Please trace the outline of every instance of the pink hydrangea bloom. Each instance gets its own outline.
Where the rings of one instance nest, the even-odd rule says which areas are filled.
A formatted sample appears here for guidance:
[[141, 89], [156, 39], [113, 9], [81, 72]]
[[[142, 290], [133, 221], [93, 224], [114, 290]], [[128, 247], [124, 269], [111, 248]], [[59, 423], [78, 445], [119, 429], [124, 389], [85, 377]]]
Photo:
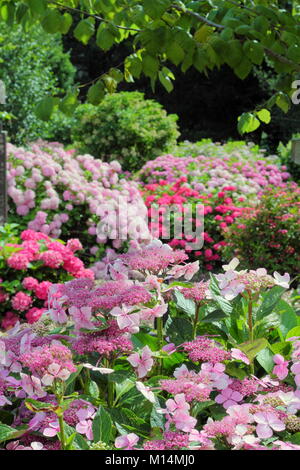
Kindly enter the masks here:
[[259, 412], [252, 415], [257, 424], [256, 429], [257, 436], [264, 439], [271, 437], [273, 435], [273, 431], [279, 432], [285, 430], [285, 424], [279, 419], [275, 413], [269, 412]]
[[288, 374], [288, 367], [289, 361], [285, 361], [284, 357], [279, 354], [277, 354], [273, 356], [273, 360], [276, 365], [275, 366], [273, 369], [273, 374], [277, 376], [280, 380], [283, 380]]
[[136, 434], [132, 433], [128, 433], [130, 434], [120, 436], [116, 438], [115, 442], [115, 446], [117, 449], [132, 450], [136, 447], [133, 447], [138, 443], [139, 439], [139, 438]]
[[130, 355], [127, 359], [128, 361], [136, 370], [139, 378], [145, 377], [152, 367], [154, 362], [152, 358], [152, 353], [149, 347], [145, 346], [141, 351], [141, 353], [134, 353]]
[[240, 393], [231, 389], [230, 387], [227, 388], [222, 390], [220, 394], [216, 396], [215, 401], [220, 404], [222, 404], [225, 409], [229, 408], [231, 406], [235, 405], [243, 399], [243, 395]]

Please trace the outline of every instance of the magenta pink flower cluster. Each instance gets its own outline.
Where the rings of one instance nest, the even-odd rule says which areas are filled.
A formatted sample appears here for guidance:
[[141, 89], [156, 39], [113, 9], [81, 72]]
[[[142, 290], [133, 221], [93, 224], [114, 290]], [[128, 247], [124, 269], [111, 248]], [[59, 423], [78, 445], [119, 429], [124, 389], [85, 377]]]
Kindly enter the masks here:
[[[49, 290], [55, 280], [65, 280], [72, 278], [94, 278], [94, 274], [90, 269], [86, 269], [81, 259], [76, 256], [76, 251], [83, 249], [79, 239], [69, 239], [66, 244], [52, 239], [45, 234], [28, 229], [21, 233], [19, 243], [7, 244], [5, 248], [0, 248], [0, 258], [4, 263], [3, 278], [5, 273], [5, 279], [0, 280], [0, 312], [3, 312], [2, 328], [6, 329], [12, 327], [19, 319], [21, 315], [25, 315], [26, 320], [30, 323], [38, 320], [48, 306], [47, 302]], [[10, 286], [13, 281], [13, 290]], [[44, 278], [53, 280], [44, 280]]]

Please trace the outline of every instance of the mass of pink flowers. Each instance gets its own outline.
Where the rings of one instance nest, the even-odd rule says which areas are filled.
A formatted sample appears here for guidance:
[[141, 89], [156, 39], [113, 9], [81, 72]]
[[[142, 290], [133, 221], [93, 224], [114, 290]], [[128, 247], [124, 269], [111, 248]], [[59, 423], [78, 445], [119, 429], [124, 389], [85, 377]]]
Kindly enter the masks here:
[[[267, 273], [265, 269], [238, 271], [239, 260], [233, 259], [219, 274], [204, 282], [196, 279], [199, 272], [199, 263], [189, 263], [185, 251], [173, 251], [169, 245], [154, 240], [150, 243], [129, 251], [113, 261], [107, 273], [111, 279], [80, 278], [49, 285], [46, 309], [36, 322], [18, 323], [0, 336], [0, 406], [12, 416], [10, 425], [1, 431], [7, 433], [0, 447], [9, 450], [57, 450], [61, 449], [136, 450], [299, 450], [300, 414], [300, 348], [298, 320], [291, 306], [279, 298], [289, 287], [290, 279], [287, 273]], [[281, 332], [268, 335], [269, 343], [259, 329], [270, 316]], [[32, 232], [30, 239], [38, 244], [41, 238], [47, 249], [48, 238]], [[33, 290], [36, 285], [34, 278], [26, 278], [25, 285]], [[28, 306], [25, 294], [19, 297], [20, 305]], [[276, 312], [276, 302], [280, 302], [284, 313]], [[145, 259], [151, 260], [147, 269], [144, 264]], [[68, 246], [79, 247], [73, 240]], [[22, 235], [24, 242], [31, 232]]]
[[[285, 166], [280, 166], [272, 160], [262, 159], [260, 155], [254, 155], [249, 152], [227, 152], [214, 146], [218, 156], [207, 155], [185, 156], [164, 155], [147, 162], [137, 175], [141, 185], [141, 190], [148, 210], [149, 222], [149, 228], [152, 234], [160, 237], [175, 248], [185, 249], [192, 259], [199, 259], [205, 270], [219, 269], [223, 257], [222, 250], [229, 243], [224, 238], [231, 225], [235, 223], [240, 230], [244, 227], [238, 221], [246, 213], [253, 213], [261, 197], [268, 188], [276, 188], [280, 190], [289, 187], [288, 191], [298, 190], [297, 184], [288, 182], [290, 177]], [[183, 232], [179, 238], [170, 235], [164, 225], [164, 213], [168, 207], [176, 208], [176, 223], [184, 219], [185, 206], [189, 204], [203, 204], [204, 230], [197, 238]], [[203, 241], [203, 249], [191, 250], [190, 243], [198, 243]], [[192, 217], [196, 228], [201, 222], [195, 213]]]
[[148, 227], [143, 225], [143, 232], [136, 229], [137, 217], [143, 219], [146, 209], [138, 188], [137, 184], [122, 177], [120, 164], [116, 161], [107, 163], [88, 155], [76, 155], [74, 150], [65, 150], [61, 144], [53, 142], [36, 141], [29, 149], [21, 148], [8, 144], [8, 200], [11, 217], [26, 227], [35, 231], [41, 232], [54, 238], [60, 237], [65, 239], [74, 238], [79, 236], [85, 248], [89, 248], [90, 255], [95, 254], [101, 244], [105, 244], [109, 238], [107, 234], [97, 232], [97, 224], [102, 221], [109, 227], [114, 228], [114, 219], [110, 214], [114, 209], [118, 220], [120, 230], [111, 242], [115, 248], [119, 248], [123, 242], [120, 235], [123, 226], [129, 226], [128, 230], [132, 239], [149, 239]]
[[2, 315], [1, 327], [7, 329], [13, 326], [24, 316], [29, 323], [36, 322], [48, 307], [48, 295], [50, 287], [57, 281], [63, 281], [74, 278], [85, 278], [94, 279], [93, 271], [85, 268], [83, 261], [78, 257], [76, 252], [82, 250], [81, 242], [77, 239], [70, 239], [66, 243], [53, 239], [41, 232], [28, 229], [20, 233], [20, 238], [11, 236], [4, 248], [0, 246], [1, 277], [0, 282], [0, 311]]

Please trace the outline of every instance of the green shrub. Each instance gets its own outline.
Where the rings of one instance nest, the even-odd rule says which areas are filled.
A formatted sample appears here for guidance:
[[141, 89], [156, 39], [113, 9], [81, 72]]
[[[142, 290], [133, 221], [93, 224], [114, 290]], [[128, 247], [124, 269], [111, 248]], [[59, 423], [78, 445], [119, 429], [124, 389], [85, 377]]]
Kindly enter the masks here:
[[223, 249], [224, 258], [229, 260], [237, 256], [241, 262], [241, 267], [245, 268], [256, 269], [263, 267], [270, 271], [277, 271], [281, 273], [289, 272], [292, 275], [299, 275], [300, 271], [300, 189], [296, 183], [292, 183], [284, 189], [270, 189], [263, 195], [259, 204], [255, 209], [253, 208], [246, 209], [243, 217], [236, 220], [227, 231], [225, 237], [227, 244]]
[[[290, 140], [285, 146], [281, 141], [278, 147], [277, 151], [280, 157], [282, 164], [286, 165], [288, 171], [292, 176], [294, 180], [299, 182], [300, 180], [300, 164], [296, 164], [292, 159], [292, 140]], [[298, 133], [293, 135], [293, 139], [298, 139], [300, 138], [300, 134]]]
[[48, 93], [63, 94], [73, 86], [75, 70], [70, 61], [69, 54], [64, 53], [60, 36], [47, 34], [38, 26], [31, 28], [29, 32], [24, 32], [21, 27], [9, 27], [1, 22], [0, 39], [0, 78], [5, 83], [7, 95], [7, 102], [0, 110], [8, 113], [14, 117], [4, 125], [13, 143], [21, 144], [41, 138], [51, 140], [58, 140], [64, 143], [70, 143], [70, 130], [72, 119], [65, 116], [61, 113], [54, 114], [50, 121], [46, 122], [39, 120], [35, 113], [36, 103]]
[[141, 168], [146, 161], [154, 159], [160, 154], [167, 151], [174, 146], [179, 135], [176, 122], [178, 118], [176, 115], [168, 115], [159, 103], [152, 100], [145, 100], [143, 94], [138, 92], [121, 92], [106, 96], [99, 106], [85, 104], [78, 107], [75, 113], [76, 123], [74, 127], [72, 136], [78, 150], [82, 153], [89, 153], [105, 161], [118, 160], [124, 170], [134, 171]]

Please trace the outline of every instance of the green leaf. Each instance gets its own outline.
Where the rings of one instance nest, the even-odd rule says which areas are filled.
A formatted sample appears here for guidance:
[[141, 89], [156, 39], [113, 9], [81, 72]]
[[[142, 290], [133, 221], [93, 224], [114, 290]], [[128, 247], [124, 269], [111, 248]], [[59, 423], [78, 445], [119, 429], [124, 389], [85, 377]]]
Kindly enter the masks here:
[[210, 323], [215, 321], [219, 321], [224, 319], [228, 317], [228, 314], [221, 310], [217, 309], [212, 312], [208, 313], [201, 321], [201, 322], [206, 323]]
[[154, 57], [150, 55], [143, 55], [142, 66], [143, 70], [145, 75], [151, 78], [155, 78], [158, 72], [159, 68], [159, 61]]
[[229, 375], [238, 378], [239, 380], [243, 380], [247, 375], [246, 371], [244, 369], [233, 363], [230, 363], [226, 365], [226, 369], [225, 372]]
[[300, 326], [296, 326], [289, 330], [287, 334], [286, 335], [286, 339], [289, 338], [296, 336], [300, 336]]
[[54, 409], [58, 408], [58, 405], [51, 403], [47, 403], [39, 401], [34, 399], [28, 398], [25, 399], [25, 404], [27, 408], [31, 411], [36, 412], [53, 411]]
[[94, 398], [98, 398], [99, 396], [99, 389], [97, 383], [94, 381], [90, 381], [89, 385], [88, 386], [88, 391], [89, 395], [90, 395]]
[[222, 297], [217, 280], [216, 279], [211, 273], [210, 275], [210, 280], [211, 278], [210, 285], [210, 290], [213, 298], [219, 306], [220, 308], [224, 313], [228, 315], [232, 312], [233, 308], [230, 302], [224, 298]]
[[293, 328], [297, 327], [299, 323], [298, 320], [299, 317], [296, 314], [293, 308], [286, 302], [282, 300], [281, 300], [279, 304], [278, 303], [278, 308], [277, 310], [280, 315], [280, 323], [279, 328], [284, 338], [286, 338], [289, 331]]
[[176, 290], [175, 289], [174, 294], [176, 301], [176, 306], [180, 309], [184, 311], [189, 317], [194, 317], [196, 312], [196, 306], [195, 302], [191, 299], [187, 299], [180, 291]]
[[238, 119], [238, 129], [241, 135], [242, 134], [252, 132], [256, 130], [260, 125], [260, 121], [257, 119], [253, 113], [246, 112], [241, 115]]
[[64, 13], [61, 18], [60, 27], [60, 32], [63, 34], [67, 34], [72, 24], [73, 20], [72, 16], [68, 13]]
[[76, 25], [76, 26], [73, 33], [74, 37], [80, 41], [85, 45], [89, 42], [89, 40], [93, 35], [95, 31], [95, 20], [92, 18], [87, 18], [82, 20]]
[[107, 51], [111, 48], [115, 41], [115, 36], [112, 32], [108, 27], [106, 27], [104, 23], [101, 23], [99, 27], [98, 28], [96, 38], [96, 43], [99, 47], [105, 51]]
[[300, 61], [300, 48], [297, 44], [293, 44], [288, 48], [287, 55], [288, 58], [297, 63], [299, 63]]
[[238, 67], [242, 60], [244, 55], [243, 48], [239, 40], [233, 39], [234, 40], [229, 40], [227, 44], [227, 53], [225, 59], [226, 63], [232, 68]]
[[170, 92], [172, 91], [174, 87], [170, 78], [167, 76], [161, 71], [160, 70], [158, 75], [161, 83], [168, 92]]
[[180, 45], [175, 42], [171, 42], [167, 47], [166, 49], [166, 53], [169, 60], [177, 66], [181, 63], [184, 57], [184, 51]]
[[105, 95], [105, 88], [104, 84], [102, 80], [98, 80], [95, 84], [90, 87], [87, 94], [87, 98], [88, 102], [96, 106], [100, 104], [103, 99]]
[[263, 61], [264, 57], [264, 50], [263, 46], [257, 41], [255, 40], [251, 41], [249, 40], [244, 43], [243, 48], [247, 57], [252, 62], [257, 65], [261, 65]]
[[72, 448], [76, 450], [88, 450], [89, 448], [88, 444], [87, 443], [81, 434], [77, 433], [75, 429], [64, 422], [64, 428], [65, 434], [68, 439], [70, 439]]
[[192, 411], [192, 415], [193, 417], [197, 417], [202, 411], [211, 406], [215, 404], [215, 402], [211, 400], [207, 400], [209, 401], [199, 402], [197, 403], [193, 406]]
[[143, 0], [143, 4], [145, 13], [148, 15], [153, 19], [155, 19], [160, 18], [167, 9], [171, 4], [172, 2], [169, 0]]
[[184, 342], [192, 339], [192, 325], [187, 319], [181, 318], [173, 318], [169, 317], [167, 321], [165, 326], [166, 332], [166, 336], [170, 336], [170, 341], [177, 345], [178, 345]]
[[112, 421], [110, 416], [105, 410], [102, 405], [98, 409], [94, 419], [93, 422], [92, 428], [93, 432], [94, 442], [100, 442], [98, 441], [104, 442], [108, 444], [110, 441], [111, 437], [112, 425]]
[[35, 111], [38, 118], [44, 121], [48, 121], [51, 116], [55, 106], [56, 105], [58, 100], [54, 97], [48, 96], [39, 101], [36, 106]]
[[272, 289], [267, 292], [264, 296], [263, 301], [257, 311], [255, 316], [256, 320], [259, 320], [268, 315], [271, 314], [281, 297], [283, 293], [286, 289], [280, 286], [274, 286]]
[[258, 338], [252, 342], [248, 341], [239, 345], [238, 346], [239, 349], [246, 354], [250, 361], [254, 361], [253, 360], [261, 350], [267, 347], [268, 343], [268, 341], [264, 338]]
[[266, 109], [261, 109], [261, 110], [256, 113], [256, 114], [261, 121], [267, 124], [269, 124], [271, 120], [271, 116], [270, 112]]
[[82, 364], [81, 366], [80, 364], [77, 368], [76, 372], [73, 372], [66, 381], [65, 383], [66, 387], [67, 387], [74, 382], [77, 377], [78, 377], [81, 372], [83, 368]]
[[164, 429], [165, 421], [164, 415], [162, 413], [158, 413], [157, 410], [158, 406], [159, 408], [159, 404], [158, 402], [154, 404], [153, 405], [153, 406], [150, 417], [150, 422], [151, 428], [157, 428]]
[[257, 354], [256, 359], [259, 363], [264, 369], [267, 373], [271, 373], [274, 367], [274, 363], [273, 358], [274, 354], [270, 350], [269, 348], [264, 348]]
[[296, 432], [298, 433], [293, 434], [289, 439], [290, 442], [297, 445], [300, 445], [300, 432]]
[[284, 92], [280, 92], [277, 94], [276, 101], [276, 105], [285, 113], [287, 113], [289, 111], [291, 104], [291, 102], [287, 94], [283, 93]]
[[255, 18], [252, 24], [252, 25], [256, 31], [260, 32], [261, 34], [265, 35], [269, 27], [269, 22], [266, 18], [265, 16], [259, 16]]
[[77, 92], [74, 93], [70, 92], [60, 101], [59, 105], [59, 109], [64, 113], [67, 115], [72, 116], [75, 110], [79, 103], [77, 98], [78, 94]]
[[12, 439], [17, 438], [24, 434], [27, 430], [27, 426], [26, 428], [18, 429], [13, 428], [5, 424], [0, 423], [0, 443]]
[[248, 76], [252, 69], [252, 64], [249, 59], [245, 56], [243, 56], [239, 64], [235, 67], [234, 68], [234, 72], [239, 78], [243, 80]]
[[42, 15], [45, 13], [46, 7], [46, 2], [43, 0], [28, 0], [29, 7], [31, 11], [32, 12], [37, 15]]
[[50, 9], [52, 10], [47, 10], [47, 12], [42, 21], [41, 24], [44, 30], [48, 33], [54, 34], [55, 33], [60, 32], [62, 19], [62, 15], [60, 14], [58, 10]]

